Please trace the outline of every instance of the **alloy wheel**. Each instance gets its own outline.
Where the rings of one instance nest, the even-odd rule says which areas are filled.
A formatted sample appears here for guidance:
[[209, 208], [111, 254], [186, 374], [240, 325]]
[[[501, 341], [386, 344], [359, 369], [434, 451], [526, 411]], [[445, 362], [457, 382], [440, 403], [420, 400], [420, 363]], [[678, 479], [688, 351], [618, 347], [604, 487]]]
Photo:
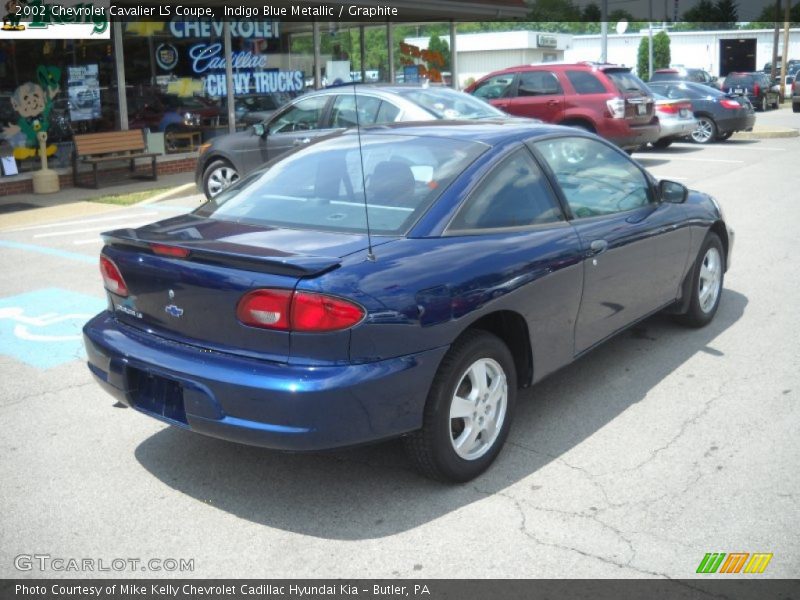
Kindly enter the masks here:
[[698, 143], [708, 143], [713, 138], [714, 132], [714, 127], [713, 122], [709, 119], [704, 117], [699, 119], [698, 126], [691, 134], [693, 140]]
[[222, 166], [213, 170], [208, 177], [207, 182], [208, 193], [213, 198], [240, 178], [236, 170], [227, 166]]
[[506, 374], [499, 363], [489, 358], [481, 358], [468, 367], [456, 387], [450, 406], [450, 429], [452, 446], [458, 456], [466, 460], [475, 460], [487, 453], [494, 444], [501, 430], [505, 419], [508, 402], [508, 384]]
[[721, 285], [722, 265], [721, 257], [716, 247], [710, 247], [704, 257], [700, 268], [699, 277], [698, 294], [699, 306], [704, 313], [709, 313], [715, 306], [720, 290]]

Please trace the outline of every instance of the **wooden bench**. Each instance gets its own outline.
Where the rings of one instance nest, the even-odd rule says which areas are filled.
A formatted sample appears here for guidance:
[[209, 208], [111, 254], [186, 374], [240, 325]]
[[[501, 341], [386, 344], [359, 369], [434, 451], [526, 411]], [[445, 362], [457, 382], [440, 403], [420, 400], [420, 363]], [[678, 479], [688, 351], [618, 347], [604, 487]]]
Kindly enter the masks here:
[[135, 161], [139, 158], [151, 158], [152, 174], [150, 179], [157, 180], [156, 158], [159, 154], [147, 152], [143, 130], [130, 130], [73, 135], [73, 140], [75, 148], [73, 155], [73, 178], [75, 187], [79, 186], [78, 169], [79, 164], [89, 164], [93, 166], [94, 188], [98, 188], [98, 165], [113, 161], [130, 161], [130, 172], [135, 172], [136, 166]]

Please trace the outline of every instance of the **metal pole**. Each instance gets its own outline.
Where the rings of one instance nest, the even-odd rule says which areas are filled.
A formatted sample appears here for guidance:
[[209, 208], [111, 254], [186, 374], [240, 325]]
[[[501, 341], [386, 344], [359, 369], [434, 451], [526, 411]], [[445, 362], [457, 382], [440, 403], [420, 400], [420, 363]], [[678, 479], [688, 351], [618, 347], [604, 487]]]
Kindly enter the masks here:
[[366, 58], [365, 45], [365, 32], [364, 25], [359, 25], [359, 40], [361, 81], [362, 83], [366, 83], [366, 67], [365, 62]]
[[648, 34], [648, 63], [649, 67], [648, 74], [648, 81], [652, 78], [654, 70], [653, 43], [653, 34], [652, 27], [653, 13], [652, 15], [653, 7], [653, 0], [649, 0], [649, 11]]
[[601, 7], [601, 56], [600, 63], [608, 63], [608, 0], [602, 0]]
[[778, 52], [780, 32], [780, 24], [781, 0], [776, 0], [775, 11], [775, 17], [773, 41], [773, 46], [771, 68], [770, 76], [773, 80], [776, 76], [776, 72]]
[[234, 103], [235, 93], [233, 81], [232, 52], [232, 40], [230, 26], [230, 22], [226, 19], [223, 23], [224, 56], [225, 64], [226, 90], [227, 110], [228, 125], [229, 133], [233, 133], [236, 131], [235, 126], [235, 107]]
[[116, 81], [118, 95], [119, 121], [118, 125], [120, 130], [128, 130], [128, 112], [126, 90], [124, 63], [123, 36], [122, 33], [122, 22], [115, 19], [113, 23], [114, 46]]
[[451, 66], [451, 88], [458, 90], [459, 88], [458, 70], [457, 47], [457, 29], [455, 21], [451, 19], [450, 24], [450, 44]]
[[789, 58], [789, 44], [791, 9], [791, 0], [786, 0], [784, 20], [784, 33], [783, 58], [781, 62], [780, 93], [781, 98], [785, 98], [786, 93], [785, 84], [787, 73], [787, 66]]
[[314, 89], [320, 89], [322, 86], [321, 63], [320, 44], [320, 29], [318, 20], [312, 23], [313, 51], [314, 75]]
[[388, 66], [388, 82], [392, 84], [395, 83], [395, 66], [394, 62], [395, 58], [394, 51], [394, 40], [393, 27], [391, 22], [387, 22], [387, 34]]

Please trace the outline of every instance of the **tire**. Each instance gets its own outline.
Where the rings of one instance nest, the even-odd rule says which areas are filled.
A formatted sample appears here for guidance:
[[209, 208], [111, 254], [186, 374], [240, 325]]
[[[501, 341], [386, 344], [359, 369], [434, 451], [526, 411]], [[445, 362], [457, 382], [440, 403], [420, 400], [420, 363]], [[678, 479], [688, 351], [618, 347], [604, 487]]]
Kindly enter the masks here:
[[796, 103], [793, 103], [792, 108], [793, 112], [796, 113], [800, 113], [800, 104]]
[[203, 175], [203, 191], [206, 197], [210, 199], [217, 195], [239, 179], [239, 175], [235, 168], [227, 161], [219, 159], [211, 162], [206, 168]]
[[674, 140], [670, 138], [662, 138], [652, 143], [652, 146], [657, 149], [666, 149], [672, 144]]
[[718, 308], [724, 283], [725, 261], [725, 256], [720, 238], [713, 232], [709, 232], [706, 237], [693, 267], [692, 272], [691, 299], [689, 307], [685, 313], [677, 316], [678, 320], [685, 325], [698, 328], [707, 325], [714, 317]]
[[774, 109], [779, 109], [784, 100], [782, 96], [779, 95], [776, 100], [772, 105], [773, 110]]
[[762, 112], [766, 112], [768, 108], [768, 105], [766, 95], [762, 97], [760, 101], [760, 111]]
[[693, 142], [700, 144], [708, 144], [716, 140], [718, 129], [716, 123], [711, 117], [705, 116], [698, 117], [698, 127], [690, 135]]
[[[488, 468], [500, 452], [509, 432], [516, 400], [517, 382], [514, 360], [507, 346], [497, 336], [482, 330], [469, 330], [456, 341], [442, 360], [427, 398], [421, 429], [403, 439], [410, 460], [421, 473], [430, 478], [447, 482], [466, 482], [476, 477]], [[480, 390], [486, 390], [482, 396]]]
[[733, 134], [733, 132], [725, 132], [723, 133], [719, 133], [717, 136], [717, 140], [720, 141], [724, 141], [730, 138]]

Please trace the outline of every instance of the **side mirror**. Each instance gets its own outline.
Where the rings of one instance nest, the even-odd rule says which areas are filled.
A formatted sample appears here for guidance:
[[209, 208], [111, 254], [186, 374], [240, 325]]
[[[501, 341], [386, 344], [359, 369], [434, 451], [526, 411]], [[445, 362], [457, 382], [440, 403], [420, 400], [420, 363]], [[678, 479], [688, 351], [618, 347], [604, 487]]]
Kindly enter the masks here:
[[662, 202], [666, 202], [678, 204], [685, 202], [688, 196], [688, 188], [680, 183], [668, 180], [660, 180], [658, 186], [659, 197]]
[[252, 126], [254, 134], [260, 137], [264, 137], [266, 133], [266, 131], [265, 127], [263, 123], [257, 123]]

